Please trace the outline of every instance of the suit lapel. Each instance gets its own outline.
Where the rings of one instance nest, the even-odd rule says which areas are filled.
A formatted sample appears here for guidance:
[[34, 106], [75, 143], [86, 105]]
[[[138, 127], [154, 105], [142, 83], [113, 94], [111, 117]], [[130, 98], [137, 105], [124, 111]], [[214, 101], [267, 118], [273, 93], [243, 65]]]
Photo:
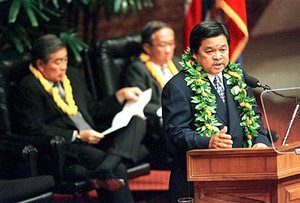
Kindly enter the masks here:
[[[212, 84], [211, 83], [212, 93], [216, 95], [216, 101], [217, 105], [216, 114], [218, 120], [224, 125], [228, 126], [229, 130], [228, 134], [229, 134], [234, 137], [238, 135], [235, 135], [236, 131], [240, 125], [239, 126], [240, 121], [239, 110], [237, 107], [235, 102], [233, 96], [230, 91], [232, 87], [227, 85], [225, 80], [227, 79], [223, 78], [226, 96], [226, 104], [224, 103], [217, 92]], [[230, 109], [230, 111], [227, 110]]]
[[[76, 125], [74, 123], [67, 114], [62, 111], [57, 105], [53, 99], [52, 95], [46, 92], [49, 97], [49, 99], [53, 105], [56, 110], [62, 115], [62, 119], [63, 118], [65, 123], [73, 128], [75, 127], [76, 129]], [[75, 95], [73, 90], [73, 95], [75, 102], [78, 107], [79, 110], [84, 108], [81, 108], [80, 96], [79, 97], [76, 93]], [[91, 120], [90, 116], [87, 116], [87, 113], [85, 111], [81, 111], [81, 113], [85, 119], [86, 119], [89, 124], [91, 123], [93, 124], [93, 122]], [[74, 86], [72, 82], [71, 84], [73, 89], [74, 89]], [[75, 89], [76, 87], [76, 82], [75, 84]], [[69, 79], [71, 80], [70, 77]], [[69, 78], [69, 75], [68, 76]]]
[[45, 92], [47, 95], [49, 100], [52, 105], [57, 111], [58, 113], [62, 115], [62, 117], [66, 124], [70, 126], [75, 127], [74, 123], [71, 120], [67, 115], [67, 114], [64, 113], [57, 105], [53, 99], [52, 95], [48, 93], [44, 90], [42, 86], [41, 87]]
[[232, 87], [227, 85], [225, 82], [224, 84], [226, 92], [227, 108], [231, 110], [228, 112], [229, 124], [229, 134], [234, 137], [239, 135], [235, 135], [236, 130], [240, 127], [240, 112], [237, 106], [233, 96], [230, 91]]
[[78, 106], [78, 111], [80, 111], [80, 112], [86, 121], [90, 126], [94, 127], [94, 123], [93, 120], [88, 112], [89, 111], [85, 108], [84, 107], [83, 99], [85, 98], [85, 95], [81, 94], [79, 94], [80, 92], [78, 86], [82, 83], [76, 82], [71, 82], [74, 81], [72, 77], [68, 75], [69, 78], [72, 86], [73, 92], [73, 97], [77, 106]]

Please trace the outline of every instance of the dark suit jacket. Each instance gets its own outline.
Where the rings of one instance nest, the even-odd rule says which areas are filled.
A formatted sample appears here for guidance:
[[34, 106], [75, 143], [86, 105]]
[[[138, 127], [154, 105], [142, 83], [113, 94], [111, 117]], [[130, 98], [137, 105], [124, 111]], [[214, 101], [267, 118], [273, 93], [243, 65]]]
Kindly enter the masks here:
[[[161, 93], [162, 89], [158, 83], [148, 70], [144, 62], [140, 61], [141, 60], [137, 60], [131, 64], [128, 68], [125, 77], [125, 85], [128, 86], [136, 86], [140, 88], [143, 91], [149, 88], [153, 89], [152, 90], [152, 97], [150, 101], [146, 106], [143, 112], [147, 115], [156, 115], [156, 111], [161, 107]], [[177, 69], [180, 70], [179, 59], [175, 57], [174, 56], [173, 61]]]
[[[51, 95], [46, 92], [36, 78], [32, 74], [28, 74], [20, 83], [16, 96], [15, 109], [17, 113], [19, 122], [18, 130], [31, 135], [58, 136], [64, 137], [67, 142], [71, 142], [73, 131], [78, 129], [76, 127], [67, 114], [63, 113], [54, 102]], [[87, 89], [79, 72], [72, 68], [68, 68], [67, 74], [72, 86], [74, 99], [81, 113], [88, 123], [95, 128], [94, 121], [99, 120], [105, 121], [109, 118], [111, 119], [117, 112], [121, 110], [121, 106], [114, 95], [99, 102], [93, 100]], [[111, 127], [109, 125], [101, 127], [105, 128]]]
[[[171, 143], [174, 147], [175, 150], [173, 159], [174, 158], [170, 183], [171, 194], [174, 198], [172, 202], [181, 195], [188, 191], [187, 188], [188, 188], [186, 178], [186, 151], [193, 149], [203, 149], [208, 148], [210, 138], [197, 135], [194, 124], [194, 112], [195, 114], [194, 106], [191, 102], [191, 96], [193, 95], [193, 91], [187, 85], [185, 78], [185, 72], [181, 71], [168, 82], [164, 88], [162, 94], [162, 104], [164, 127]], [[226, 104], [224, 104], [212, 84], [212, 93], [216, 95], [217, 101], [216, 118], [222, 125], [220, 129], [227, 125], [228, 129], [228, 134], [232, 135], [233, 145], [234, 148], [243, 147], [244, 134], [241, 126], [240, 125], [240, 116], [241, 111], [237, 106], [230, 91], [231, 87], [226, 84], [226, 79], [223, 78], [226, 91]], [[270, 145], [264, 131], [262, 121], [259, 119], [260, 128], [258, 137], [254, 139], [254, 143], [263, 143]], [[253, 95], [252, 89], [248, 87], [247, 91], [249, 95]], [[181, 191], [176, 191], [176, 188], [180, 188]], [[193, 191], [191, 187], [189, 191]], [[182, 194], [177, 193], [182, 192]]]

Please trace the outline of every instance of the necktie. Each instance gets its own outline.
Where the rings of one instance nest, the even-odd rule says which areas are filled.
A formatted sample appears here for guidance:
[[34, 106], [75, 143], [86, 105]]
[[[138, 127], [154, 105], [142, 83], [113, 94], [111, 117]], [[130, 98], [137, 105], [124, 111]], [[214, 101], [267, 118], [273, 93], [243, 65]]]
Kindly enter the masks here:
[[[78, 113], [72, 116], [69, 116], [70, 118], [74, 123], [79, 130], [88, 129], [92, 129], [92, 128], [86, 121], [80, 112], [78, 112]], [[64, 100], [65, 100], [65, 93], [63, 88], [61, 84], [62, 83], [56, 82], [55, 83], [54, 81], [53, 86], [58, 88], [60, 97]]]
[[93, 128], [89, 125], [80, 112], [78, 112], [78, 113], [72, 116], [69, 116], [70, 118], [74, 123], [79, 130], [90, 129], [91, 129]]
[[60, 97], [64, 100], [65, 100], [65, 94], [62, 86], [60, 82], [55, 82], [54, 81], [53, 86], [58, 88], [58, 92]]
[[59, 82], [53, 82], [53, 87], [57, 87], [58, 89], [59, 85]]
[[223, 102], [225, 103], [225, 93], [224, 88], [221, 83], [221, 81], [219, 77], [219, 76], [216, 75], [213, 81], [214, 85], [214, 86]]

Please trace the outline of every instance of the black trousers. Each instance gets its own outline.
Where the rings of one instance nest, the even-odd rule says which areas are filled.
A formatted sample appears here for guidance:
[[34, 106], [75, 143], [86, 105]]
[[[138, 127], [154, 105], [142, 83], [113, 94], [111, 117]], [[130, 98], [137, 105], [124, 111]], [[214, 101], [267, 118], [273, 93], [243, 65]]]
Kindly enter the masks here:
[[[68, 180], [87, 180], [91, 178], [98, 178], [93, 176], [95, 175], [94, 170], [100, 166], [105, 157], [107, 153], [102, 150], [95, 147], [91, 145], [80, 143], [73, 143], [66, 147], [67, 151], [66, 162], [67, 163], [65, 175]], [[123, 203], [121, 202], [128, 203], [134, 203], [134, 200], [129, 188], [128, 183], [128, 179], [126, 166], [122, 163], [119, 163], [114, 169], [113, 171], [116, 177], [124, 179], [125, 183], [125, 186], [118, 190], [113, 192], [108, 190], [103, 189], [99, 189], [98, 192], [100, 202]]]
[[140, 160], [139, 159], [139, 154], [142, 142], [146, 133], [146, 121], [140, 117], [136, 116], [133, 116], [128, 125], [125, 127], [111, 134], [106, 135], [106, 137], [100, 142], [99, 147], [101, 149], [109, 153], [118, 155], [134, 163], [135, 163]]
[[[65, 178], [73, 180], [86, 180], [90, 178], [96, 178], [94, 170], [100, 167], [108, 152], [109, 153], [115, 154], [132, 162], [137, 162], [139, 158], [139, 150], [146, 131], [146, 121], [139, 117], [134, 116], [127, 126], [113, 133], [108, 135], [101, 141], [99, 145], [92, 145], [81, 143], [72, 143], [67, 146], [66, 151], [67, 157]], [[114, 192], [103, 189], [98, 191], [100, 201], [105, 202], [127, 203], [134, 202], [132, 195], [129, 189], [127, 171], [123, 161], [114, 168], [113, 172], [116, 177], [125, 179], [126, 186]]]
[[186, 170], [183, 170], [178, 167], [179, 168], [175, 168], [173, 167], [171, 171], [169, 183], [169, 202], [172, 203], [177, 203], [177, 201], [179, 198], [186, 197], [194, 197], [194, 187], [192, 182], [188, 182], [187, 179], [187, 174]]

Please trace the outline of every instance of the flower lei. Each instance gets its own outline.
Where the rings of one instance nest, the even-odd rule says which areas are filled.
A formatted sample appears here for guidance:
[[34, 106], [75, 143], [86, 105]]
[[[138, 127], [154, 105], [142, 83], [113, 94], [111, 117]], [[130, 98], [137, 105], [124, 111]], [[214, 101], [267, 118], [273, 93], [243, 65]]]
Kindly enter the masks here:
[[76, 114], [78, 111], [78, 107], [77, 107], [73, 98], [72, 89], [70, 82], [67, 76], [65, 75], [62, 80], [62, 83], [65, 91], [65, 95], [66, 103], [59, 95], [59, 91], [57, 87], [52, 87], [49, 83], [43, 76], [40, 71], [35, 68], [30, 64], [29, 68], [30, 70], [33, 74], [39, 81], [43, 87], [46, 91], [47, 92], [52, 95], [54, 101], [59, 108], [65, 113], [71, 116]]
[[[147, 54], [143, 53], [140, 56], [140, 60], [145, 63], [145, 64], [147, 68], [151, 74], [156, 80], [159, 84], [161, 88], [163, 88], [165, 84], [165, 82], [161, 76], [155, 69], [153, 66], [153, 65], [150, 60], [150, 58]], [[169, 60], [167, 63], [167, 65], [169, 69], [173, 76], [174, 75], [178, 73], [178, 70], [172, 61], [173, 60]]]
[[[192, 57], [189, 47], [182, 56], [182, 60], [180, 63], [185, 73], [185, 79], [188, 85], [195, 94], [195, 95], [191, 97], [192, 101], [191, 102], [195, 104], [195, 123], [196, 131], [202, 136], [213, 137], [219, 130], [217, 126], [222, 125], [217, 120], [214, 114], [216, 113], [216, 97], [211, 91], [211, 86], [208, 78], [201, 65]], [[259, 117], [252, 108], [252, 107], [256, 105], [254, 97], [247, 96], [246, 85], [242, 79], [243, 73], [238, 64], [230, 62], [223, 72], [228, 84], [233, 86], [230, 91], [239, 107], [242, 111], [240, 115], [241, 120], [240, 124], [243, 128], [246, 140], [244, 143], [244, 147], [252, 147], [253, 143], [253, 137], [257, 137], [258, 133], [257, 129], [260, 127], [257, 121]]]

